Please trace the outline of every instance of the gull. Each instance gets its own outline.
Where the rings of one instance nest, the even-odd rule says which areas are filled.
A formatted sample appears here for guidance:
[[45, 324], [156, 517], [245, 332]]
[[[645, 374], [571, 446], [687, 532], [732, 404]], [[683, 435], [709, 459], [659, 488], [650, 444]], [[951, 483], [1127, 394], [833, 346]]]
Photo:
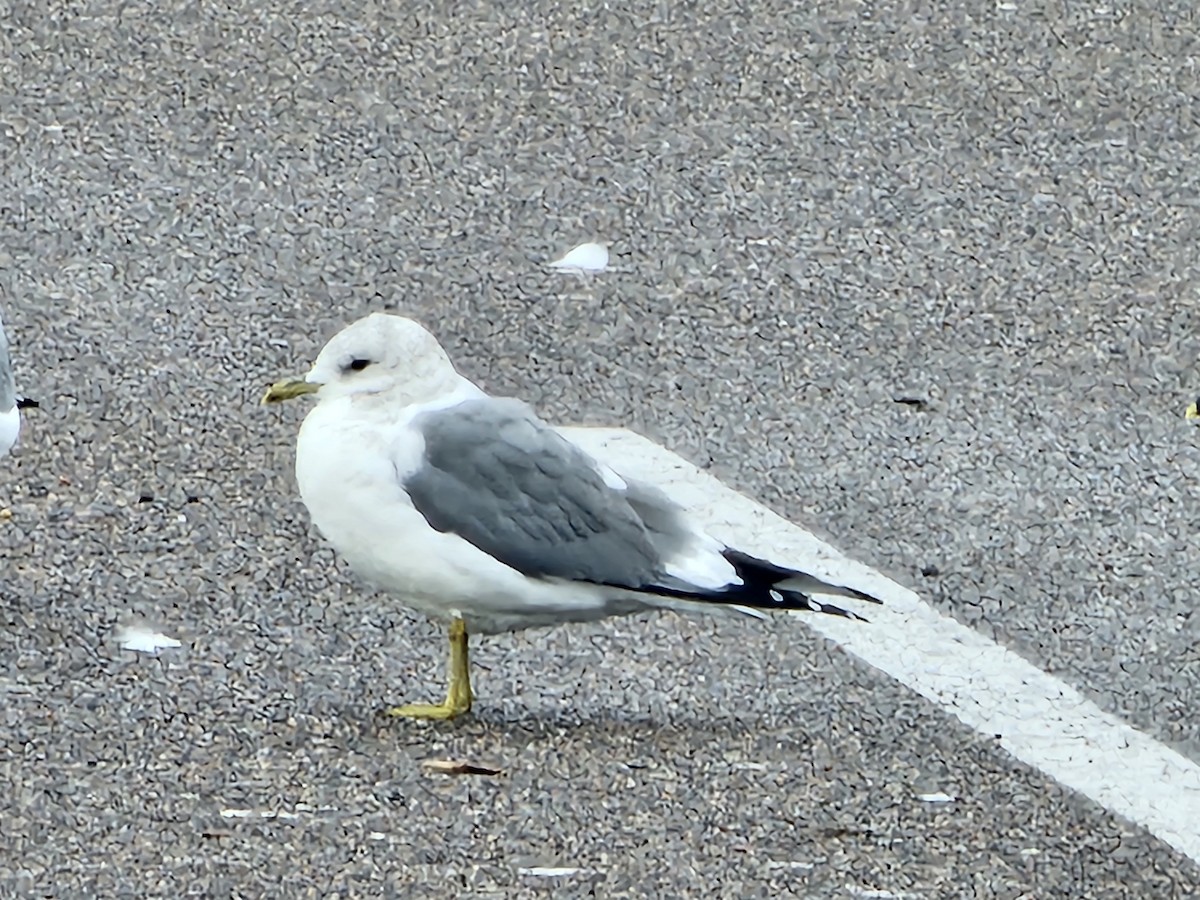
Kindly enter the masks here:
[[664, 609], [692, 613], [731, 612], [762, 616], [761, 610], [805, 610], [859, 619], [855, 612], [815, 599], [814, 594], [879, 603], [869, 594], [743, 553], [712, 538], [659, 488], [620, 476], [538, 418], [529, 406], [517, 400], [491, 397], [459, 373], [431, 333], [410, 318], [376, 313], [345, 327], [324, 346], [306, 376], [275, 382], [262, 398], [264, 405], [314, 393], [317, 401], [303, 422], [297, 438], [295, 469], [300, 494], [316, 527], [357, 574], [414, 609], [449, 624], [449, 677], [445, 701], [391, 707], [390, 716], [448, 720], [469, 711], [473, 700], [469, 677], [468, 634], [487, 634]]
[[9, 346], [2, 322], [0, 322], [0, 456], [7, 455], [15, 444], [20, 432], [21, 420], [15, 388], [14, 378], [9, 350]]

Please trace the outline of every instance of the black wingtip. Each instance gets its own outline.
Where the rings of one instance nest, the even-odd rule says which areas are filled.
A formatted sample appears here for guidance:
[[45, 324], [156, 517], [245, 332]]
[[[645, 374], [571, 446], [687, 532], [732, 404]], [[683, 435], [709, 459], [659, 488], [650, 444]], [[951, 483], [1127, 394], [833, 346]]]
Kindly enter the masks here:
[[833, 615], [861, 622], [870, 622], [866, 617], [837, 605], [814, 599], [813, 595], [848, 598], [882, 605], [882, 600], [858, 590], [829, 583], [800, 571], [786, 568], [727, 547], [722, 554], [734, 567], [741, 581], [729, 584], [719, 590], [706, 590], [683, 584], [671, 586], [660, 584], [643, 586], [639, 590], [661, 597], [738, 606], [761, 611], [802, 611]]
[[853, 588], [842, 588], [849, 592], [853, 597], [855, 599], [873, 603], [879, 605], [883, 605], [883, 600]]
[[822, 579], [799, 570], [787, 568], [728, 547], [722, 552], [725, 559], [730, 562], [749, 588], [771, 588], [792, 580], [792, 593], [807, 595], [811, 593], [841, 597], [882, 605], [881, 599], [851, 587], [829, 583]]
[[782, 610], [797, 611], [808, 611], [841, 617], [857, 621], [870, 622], [864, 616], [836, 605], [819, 601], [806, 593], [776, 588], [770, 591], [770, 598], [776, 602], [775, 608]]
[[812, 601], [814, 607], [814, 611], [822, 613], [842, 617], [861, 622], [868, 623], [871, 621], [866, 617], [851, 611], [829, 604], [822, 604], [816, 601]]

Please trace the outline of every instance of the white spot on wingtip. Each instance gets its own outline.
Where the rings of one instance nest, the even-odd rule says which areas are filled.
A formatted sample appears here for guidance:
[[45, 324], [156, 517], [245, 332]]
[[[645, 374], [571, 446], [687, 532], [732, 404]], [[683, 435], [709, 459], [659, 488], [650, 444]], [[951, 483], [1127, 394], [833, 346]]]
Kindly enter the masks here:
[[607, 268], [609, 261], [609, 251], [605, 245], [592, 242], [577, 245], [558, 259], [549, 263], [549, 267], [560, 271], [581, 274], [602, 272]]

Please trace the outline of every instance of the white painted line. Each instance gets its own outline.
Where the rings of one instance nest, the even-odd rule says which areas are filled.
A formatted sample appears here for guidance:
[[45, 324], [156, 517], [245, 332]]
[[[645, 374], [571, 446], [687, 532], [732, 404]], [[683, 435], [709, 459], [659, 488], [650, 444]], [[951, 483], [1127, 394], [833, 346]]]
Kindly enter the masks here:
[[975, 730], [998, 739], [1009, 753], [1120, 816], [1136, 823], [1193, 860], [1200, 862], [1200, 766], [1096, 706], [1071, 686], [1047, 674], [1018, 655], [920, 601], [917, 595], [861, 564], [848, 559], [812, 535], [724, 485], [671, 452], [630, 431], [571, 427], [562, 432], [619, 473], [656, 484], [695, 513], [714, 536], [750, 553], [807, 568], [815, 575], [832, 575], [885, 601], [886, 606], [862, 609], [871, 621], [866, 625], [831, 616], [800, 614], [809, 627], [943, 708]]

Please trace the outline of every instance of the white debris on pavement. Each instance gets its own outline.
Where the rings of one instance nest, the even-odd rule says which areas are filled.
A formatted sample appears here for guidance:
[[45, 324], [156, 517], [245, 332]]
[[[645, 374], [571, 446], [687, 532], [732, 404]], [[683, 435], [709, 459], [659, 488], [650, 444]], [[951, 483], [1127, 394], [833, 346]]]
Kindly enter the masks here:
[[564, 272], [579, 274], [599, 273], [607, 268], [609, 261], [609, 251], [605, 245], [591, 242], [578, 245], [558, 259], [548, 264], [549, 267]]
[[520, 867], [517, 874], [532, 877], [566, 877], [585, 874], [593, 874], [596, 870], [580, 867]]
[[918, 794], [917, 799], [923, 802], [932, 803], [947, 803], [952, 802], [957, 799], [955, 796], [939, 791], [933, 792]]
[[157, 656], [160, 650], [177, 648], [181, 647], [181, 642], [160, 632], [144, 626], [125, 626], [118, 631], [117, 639], [123, 649]]

